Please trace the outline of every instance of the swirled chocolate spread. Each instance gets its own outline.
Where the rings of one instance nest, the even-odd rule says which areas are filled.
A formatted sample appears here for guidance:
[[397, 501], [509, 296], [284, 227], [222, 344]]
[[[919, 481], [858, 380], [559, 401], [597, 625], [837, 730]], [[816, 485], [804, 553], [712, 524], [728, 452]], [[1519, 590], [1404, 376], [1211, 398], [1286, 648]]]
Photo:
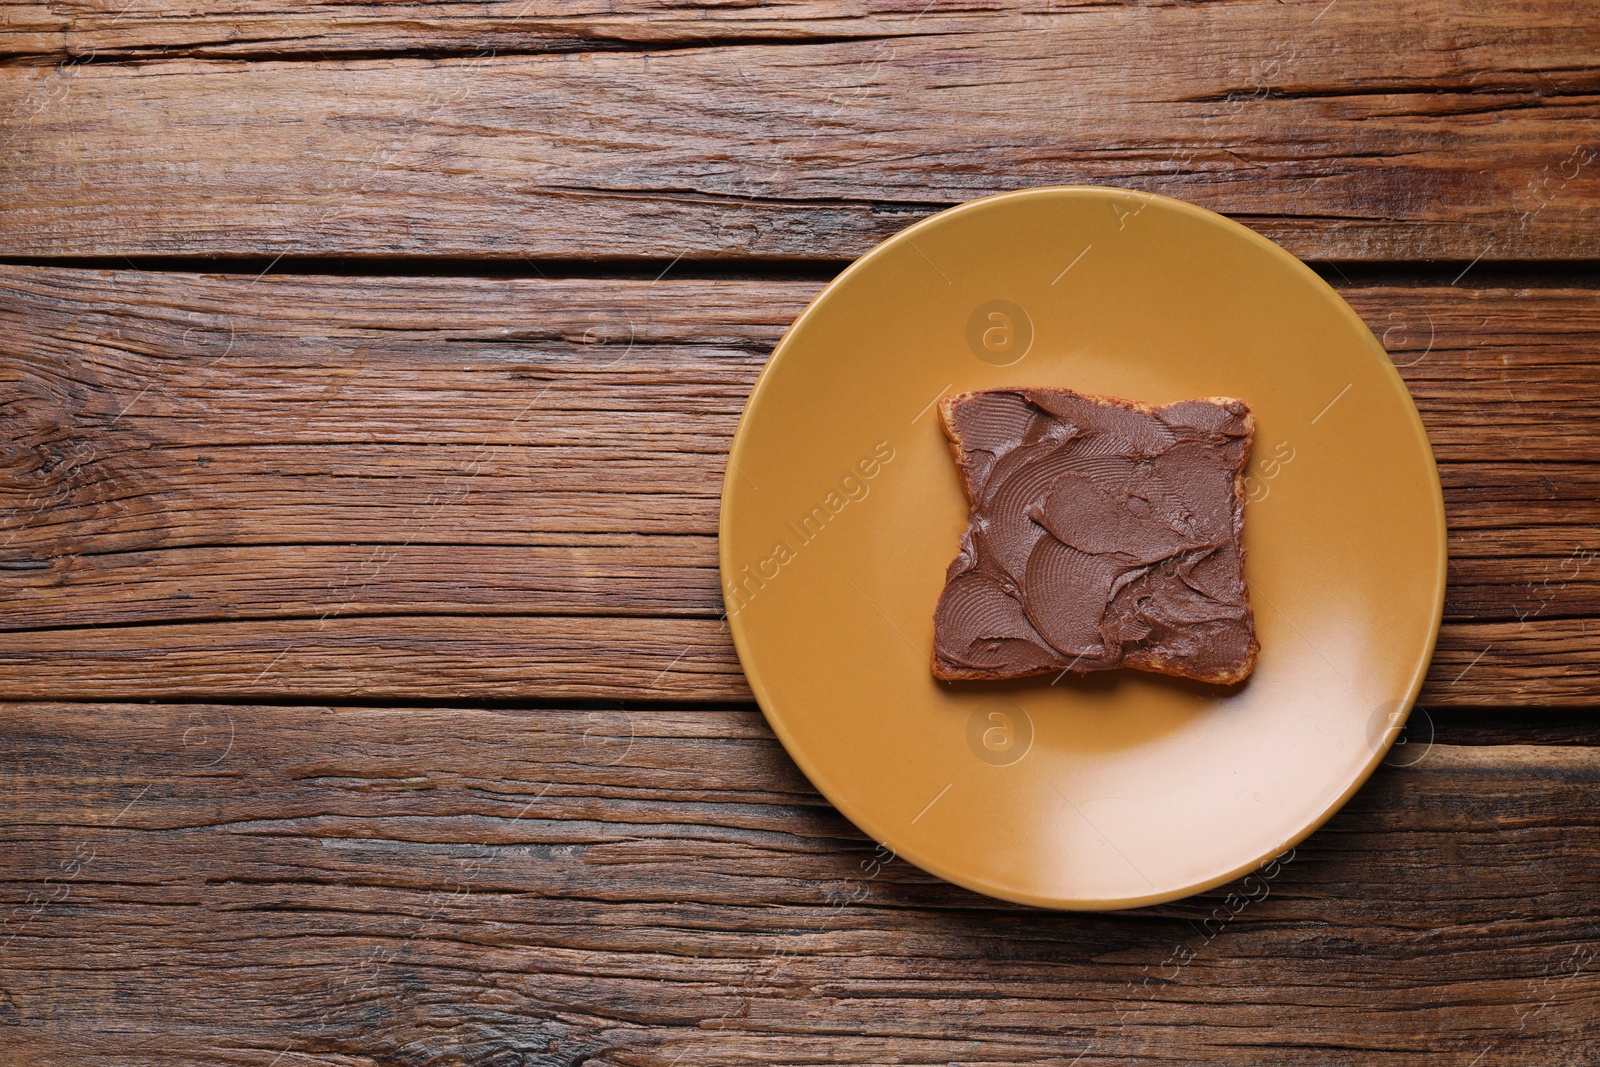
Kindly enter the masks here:
[[1244, 401], [1218, 396], [1159, 407], [1058, 389], [999, 389], [948, 396], [938, 406], [972, 510], [936, 609], [933, 675], [942, 680], [997, 680], [1065, 670], [1085, 672], [1126, 666], [1216, 683], [1238, 683], [1250, 674], [1259, 648], [1242, 573], [1244, 477], [1254, 420]]

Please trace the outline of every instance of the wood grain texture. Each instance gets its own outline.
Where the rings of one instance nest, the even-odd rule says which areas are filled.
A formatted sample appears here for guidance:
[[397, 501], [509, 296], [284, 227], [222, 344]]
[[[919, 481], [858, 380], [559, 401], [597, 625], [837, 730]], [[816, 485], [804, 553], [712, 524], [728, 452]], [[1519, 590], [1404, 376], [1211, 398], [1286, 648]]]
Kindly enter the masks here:
[[[1592, 258], [1600, 182], [1600, 25], [1582, 0], [1521, 6], [1515, 21], [1479, 4], [1320, 2], [1114, 5], [933, 16], [885, 15], [890, 27], [783, 43], [701, 43], [670, 20], [642, 35], [681, 34], [670, 47], [539, 55], [547, 36], [531, 31], [533, 54], [420, 55], [315, 61], [173, 58], [0, 66], [0, 140], [8, 210], [0, 214], [0, 255], [320, 255], [849, 259], [910, 222], [948, 205], [1004, 190], [1051, 184], [1113, 184], [1176, 195], [1246, 220], [1303, 257], [1354, 260]], [[119, 7], [116, 14], [89, 16], [81, 48], [139, 51], [135, 29], [157, 50], [197, 32], [216, 42], [260, 36], [272, 56], [301, 35], [291, 14], [258, 12], [269, 26], [221, 28]], [[452, 6], [457, 25], [483, 19], [485, 48], [498, 48], [512, 4]], [[398, 6], [367, 47], [381, 50], [398, 30], [426, 51], [434, 25], [406, 22], [415, 9]], [[37, 8], [22, 7], [19, 50], [49, 44], [34, 31]], [[595, 33], [620, 36], [641, 17], [596, 15]], [[341, 36], [319, 5], [304, 16]], [[358, 29], [370, 8], [346, 12]], [[254, 18], [237, 6], [216, 18]], [[302, 59], [320, 54], [314, 31]]]
[[[573, 279], [250, 277], [0, 267], [0, 1065], [338, 1067], [798, 1067], [805, 1064], [1561, 1065], [1600, 1062], [1600, 745], [1600, 293], [1582, 283], [1516, 288], [1395, 284], [1341, 287], [1402, 366], [1440, 458], [1451, 531], [1447, 620], [1408, 742], [1336, 818], [1285, 860], [1236, 885], [1140, 913], [1070, 917], [996, 903], [938, 881], [867, 842], [805, 782], [752, 705], [721, 616], [714, 526], [724, 457], [740, 408], [770, 349], [819, 282]], [[1010, 188], [1091, 181], [1173, 194], [1240, 217], [1308, 259], [1594, 260], [1600, 192], [1600, 26], [1589, 0], [1350, 1], [724, 0], [471, 0], [0, 0], [0, 257], [383, 256], [423, 275], [447, 259], [648, 261], [840, 261], [947, 204]]]
[[589, 4], [543, 0], [483, 0], [477, 3], [342, 3], [333, 8], [305, 3], [252, 0], [147, 2], [143, 0], [52, 0], [48, 3], [14, 2], [2, 7], [7, 56], [18, 58], [93, 58], [97, 60], [182, 55], [252, 58], [295, 56], [318, 59], [379, 52], [564, 52], [886, 38], [969, 31], [998, 24], [1037, 25], [1042, 19], [1088, 3], [993, 3], [950, 6], [828, 0], [793, 0], [771, 3], [747, 0], [725, 5], [688, 4], [673, 0], [628, 0]]
[[[290, 698], [309, 701], [359, 698], [404, 699], [653, 699], [752, 700], [725, 624], [713, 619], [570, 618], [522, 615], [487, 618], [408, 616], [200, 623], [164, 622], [141, 626], [12, 632], [0, 644], [0, 699], [213, 698]], [[1535, 701], [1559, 702], [1555, 686], [1534, 684]]]
[[[1181, 5], [1120, 0], [997, 0], [949, 5], [883, 0], [747, 0], [726, 4], [687, 4], [677, 0], [609, 0], [605, 3], [555, 3], [550, 0], [484, 0], [471, 4], [429, 2], [343, 3], [333, 8], [297, 0], [52, 0], [45, 4], [18, 0], [4, 7], [5, 56], [18, 58], [116, 59], [182, 56], [331, 59], [354, 53], [568, 52], [636, 48], [711, 48], [769, 43], [807, 43], [961, 35], [1002, 30], [1046, 30], [1106, 7], [1163, 8]], [[1447, 44], [1458, 51], [1464, 44], [1411, 22], [1443, 21], [1474, 47], [1562, 47], [1580, 59], [1592, 57], [1595, 30], [1588, 9], [1571, 0], [1518, 4], [1514, 25], [1498, 10], [1413, 0], [1365, 10], [1395, 34], [1415, 36], [1383, 43], [1397, 54], [1407, 45]], [[1208, 6], [1244, 9], [1220, 13], [1219, 27], [1273, 25], [1261, 0], [1215, 0]], [[1310, 16], [1319, 24], [1334, 16], [1307, 2]], [[1506, 63], [1501, 75], [1530, 74], [1525, 64]]]
[[1424, 1064], [1587, 1062], [1600, 1052], [1600, 929], [1590, 904], [1600, 888], [1600, 753], [1583, 747], [1433, 747], [1407, 768], [1383, 768], [1347, 809], [1281, 863], [1240, 883], [1170, 906], [1093, 917], [1047, 913], [976, 897], [878, 852], [808, 788], [752, 710], [525, 711], [74, 705], [0, 706], [0, 774], [22, 786], [0, 793], [0, 1045], [5, 1063], [214, 1063], [718, 1065], [1067, 1063]]
[[[0, 479], [0, 579], [8, 609], [0, 624], [0, 695], [9, 698], [409, 698], [749, 700], [723, 624], [714, 539], [724, 456], [746, 395], [773, 343], [818, 285], [783, 281], [279, 277], [247, 278], [13, 267], [0, 270], [1, 371], [10, 387]], [[1600, 335], [1600, 294], [1593, 290], [1381, 287], [1344, 289], [1403, 365], [1441, 460], [1452, 536], [1448, 618], [1424, 700], [1441, 705], [1592, 705], [1600, 671]]]

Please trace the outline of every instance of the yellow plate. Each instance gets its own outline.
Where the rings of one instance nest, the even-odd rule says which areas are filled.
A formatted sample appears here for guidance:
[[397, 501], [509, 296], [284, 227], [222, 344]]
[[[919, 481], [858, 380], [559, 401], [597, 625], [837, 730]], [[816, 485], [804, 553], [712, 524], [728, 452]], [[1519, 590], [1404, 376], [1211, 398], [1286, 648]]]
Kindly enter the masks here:
[[[1230, 881], [1302, 839], [1341, 807], [1382, 759], [1420, 688], [1441, 620], [1446, 556], [1442, 494], [1430, 447], [1405, 385], [1370, 330], [1330, 287], [1292, 256], [1246, 227], [1179, 200], [1107, 188], [1050, 188], [994, 196], [954, 208], [908, 228], [862, 257], [824, 290], [789, 329], [753, 390], [732, 448], [721, 501], [720, 560], [730, 625], [748, 680], [777, 736], [816, 787], [864, 832], [927, 871], [982, 893], [1027, 904], [1072, 909], [1126, 908], [1166, 901]], [[1257, 416], [1245, 521], [1246, 570], [1262, 652], [1251, 680], [1227, 690], [1129, 671], [995, 683], [939, 684], [930, 674], [933, 611], [968, 511], [934, 403], [950, 392], [1010, 385], [1057, 386], [1160, 404], [1216, 394], [1245, 398]]]

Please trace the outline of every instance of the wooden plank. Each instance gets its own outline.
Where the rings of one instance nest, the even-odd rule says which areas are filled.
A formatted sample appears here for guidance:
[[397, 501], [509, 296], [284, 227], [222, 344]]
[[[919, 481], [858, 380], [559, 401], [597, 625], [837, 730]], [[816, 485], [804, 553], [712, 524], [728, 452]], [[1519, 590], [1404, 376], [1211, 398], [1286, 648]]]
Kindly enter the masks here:
[[[127, 417], [95, 437], [115, 443], [116, 451], [76, 451], [72, 469], [51, 469], [49, 483], [9, 493], [15, 512], [6, 532], [10, 549], [35, 561], [75, 551], [125, 551], [226, 541], [281, 543], [373, 541], [399, 545], [422, 541], [539, 544], [545, 534], [708, 534], [715, 530], [724, 456], [674, 451], [670, 432], [637, 448], [519, 444], [358, 443], [154, 443], [137, 439], [138, 425]], [[1592, 548], [1600, 504], [1587, 494], [1599, 479], [1591, 465], [1550, 463], [1539, 465], [1464, 464], [1444, 468], [1451, 516], [1461, 528], [1556, 525]], [[725, 450], [737, 413], [727, 411], [723, 427], [682, 437]], [[567, 418], [569, 432], [582, 434], [582, 418]], [[212, 422], [195, 428], [209, 436], [222, 427]], [[540, 425], [561, 423], [559, 411]]]
[[[1580, 0], [1539, 4], [1510, 21], [1489, 7], [1425, 0], [1398, 18], [1387, 1], [1108, 6], [971, 18], [966, 26], [868, 37], [553, 55], [408, 56], [311, 62], [184, 59], [0, 67], [0, 132], [9, 209], [0, 215], [0, 255], [367, 255], [848, 259], [928, 212], [996, 191], [1051, 184], [1113, 184], [1177, 195], [1248, 221], [1304, 257], [1355, 260], [1591, 258], [1600, 185], [1600, 27]], [[296, 30], [265, 28], [270, 55]], [[426, 43], [428, 25], [405, 31]]]
[[149, 624], [129, 627], [77, 627], [7, 633], [0, 645], [0, 699], [82, 699], [262, 697], [310, 701], [350, 699], [639, 699], [751, 701], [725, 622], [713, 619], [514, 616], [432, 616], [412, 615]]
[[[55, 0], [47, 5], [19, 0], [5, 8], [6, 56], [107, 60], [156, 56], [279, 57], [299, 55], [319, 59], [379, 53], [568, 52], [634, 48], [697, 47], [957, 35], [1005, 29], [1046, 29], [1105, 6], [1136, 6], [1123, 0], [1096, 3], [1002, 0], [956, 6], [841, 0], [742, 1], [735, 5], [686, 4], [676, 0], [610, 0], [606, 3], [554, 3], [549, 0], [481, 0], [470, 5], [418, 2], [344, 3], [333, 9], [300, 0], [266, 3], [255, 0]], [[1571, 0], [1550, 0], [1518, 9], [1515, 25], [1489, 26], [1487, 11], [1469, 5], [1464, 9], [1413, 0], [1405, 15], [1418, 21], [1442, 17], [1479, 30], [1499, 29], [1493, 44], [1525, 47], [1566, 43], [1576, 56], [1592, 41], [1587, 9]], [[1441, 42], [1424, 27], [1394, 22], [1392, 32], [1410, 36], [1384, 45], [1399, 53], [1407, 44]], [[1259, 0], [1221, 0], [1236, 7], [1260, 6]]]
[[[46, 626], [144, 622], [157, 620], [309, 618], [400, 614], [513, 614], [716, 617], [723, 611], [714, 536], [583, 535], [543, 537], [540, 543], [493, 545], [432, 543], [169, 546], [129, 552], [62, 555], [5, 572], [6, 609], [0, 631]], [[1538, 604], [1545, 590], [1536, 571], [1527, 584], [1500, 595]], [[1480, 584], [1510, 582], [1506, 570], [1489, 566]], [[1547, 560], [1546, 579], [1566, 576]], [[1562, 593], [1563, 606], [1577, 599]], [[1591, 594], [1584, 572], [1584, 596]]]
[[1519, 622], [1538, 617], [1555, 616], [1600, 617], [1600, 566], [1596, 566], [1598, 534], [1592, 530], [1550, 527], [1555, 530], [1568, 530], [1566, 541], [1557, 541], [1551, 554], [1506, 556], [1464, 554], [1471, 541], [1452, 539], [1445, 615], [1451, 619], [1489, 621], [1511, 615]]
[[[411, 544], [160, 546], [126, 552], [57, 555], [46, 560], [0, 560], [7, 605], [0, 632], [48, 626], [199, 620], [346, 617], [408, 613], [494, 615], [515, 614], [715, 617], [723, 611], [714, 536], [575, 535], [513, 545]], [[1600, 536], [1570, 527], [1530, 527], [1509, 531], [1518, 537], [1510, 554], [1481, 553], [1473, 539], [1453, 538], [1445, 617], [1460, 621], [1521, 621], [1542, 616], [1600, 618]], [[1526, 542], [1548, 533], [1549, 552], [1531, 551]]]
[[[172, 444], [218, 445], [197, 417], [226, 418], [231, 439], [247, 442], [528, 445], [532, 429], [549, 445], [689, 446], [691, 438], [729, 430], [768, 351], [821, 284], [770, 280], [665, 280], [265, 277], [0, 267], [0, 322], [18, 333], [12, 347], [28, 354], [26, 389], [42, 419], [53, 405], [70, 407], [79, 422], [115, 421], [124, 432], [142, 425]], [[1416, 396], [1440, 461], [1594, 460], [1600, 409], [1600, 293], [1591, 288], [1496, 288], [1341, 285], [1340, 290], [1388, 346]]]
[[1600, 626], [1594, 618], [1563, 618], [1535, 614], [1522, 621], [1481, 623], [1447, 622], [1442, 626], [1438, 645], [1419, 701], [1428, 706], [1593, 706], [1600, 691]]
[[[745, 702], [753, 700], [724, 622], [716, 619], [575, 617], [533, 615], [339, 616], [316, 618], [204, 622], [164, 622], [118, 627], [81, 626], [7, 632], [0, 641], [0, 700], [185, 699], [336, 701], [343, 699], [528, 700], [695, 700]], [[1600, 690], [1600, 627], [1593, 618], [1535, 617], [1512, 623], [1445, 623], [1420, 702], [1431, 707], [1517, 706], [1592, 707]]]
[[946, 9], [815, 0], [711, 6], [667, 0], [586, 4], [535, 0], [484, 0], [470, 5], [427, 3], [343, 3], [332, 9], [309, 3], [204, 2], [128, 0], [56, 0], [50, 4], [15, 2], [0, 10], [8, 55], [16, 57], [119, 59], [172, 54], [248, 58], [302, 55], [316, 59], [381, 52], [572, 52], [641, 47], [707, 47], [736, 41], [742, 43], [894, 38], [917, 34], [966, 32], [999, 22], [1034, 21], [1077, 5], [1009, 3]]
[[17, 785], [0, 794], [0, 989], [7, 1050], [21, 1062], [254, 1064], [544, 1060], [598, 1064], [1035, 1063], [1286, 1063], [1425, 1064], [1587, 1062], [1600, 1047], [1597, 923], [1600, 750], [1585, 747], [1433, 746], [1413, 766], [1383, 768], [1338, 817], [1282, 861], [1241, 883], [1176, 904], [1116, 915], [1064, 916], [995, 902], [951, 887], [877, 851], [806, 786], [754, 712], [644, 709], [627, 712], [74, 705], [0, 707], [0, 773]]
[[[0, 271], [3, 372], [14, 395], [0, 491], [0, 576], [7, 598], [0, 690], [6, 697], [408, 697], [750, 699], [719, 617], [714, 531], [723, 457], [748, 389], [783, 327], [816, 290], [816, 283], [726, 280], [642, 281], [200, 276], [14, 267]], [[1594, 696], [1592, 626], [1600, 612], [1600, 468], [1590, 462], [1600, 447], [1600, 294], [1588, 289], [1485, 290], [1383, 286], [1344, 290], [1390, 345], [1417, 395], [1443, 465], [1453, 537], [1449, 619], [1425, 699], [1443, 704], [1591, 704]], [[1515, 452], [1486, 432], [1485, 410], [1522, 441]]]

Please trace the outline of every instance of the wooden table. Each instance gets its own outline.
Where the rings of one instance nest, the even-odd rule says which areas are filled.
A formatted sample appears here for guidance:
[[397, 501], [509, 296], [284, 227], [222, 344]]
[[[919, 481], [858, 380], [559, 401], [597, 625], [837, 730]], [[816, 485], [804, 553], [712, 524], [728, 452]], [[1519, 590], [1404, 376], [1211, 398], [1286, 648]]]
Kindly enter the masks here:
[[[0, 1061], [6, 1064], [673, 1065], [1123, 1063], [1500, 1065], [1600, 1063], [1600, 16], [1590, 0], [1218, 0], [1212, 3], [836, 0], [710, 4], [249, 0], [13, 0], [0, 9], [0, 506]], [[949, 886], [879, 852], [808, 787], [755, 710], [722, 621], [714, 538], [724, 454], [749, 387], [788, 321], [845, 262], [915, 219], [983, 193], [1057, 183], [1107, 183], [1177, 195], [1240, 218], [1315, 264], [1382, 337], [1413, 390], [1439, 458], [1450, 518], [1450, 585], [1438, 653], [1406, 744], [1329, 826], [1251, 881], [1126, 915], [1075, 916], [1008, 906]]]

